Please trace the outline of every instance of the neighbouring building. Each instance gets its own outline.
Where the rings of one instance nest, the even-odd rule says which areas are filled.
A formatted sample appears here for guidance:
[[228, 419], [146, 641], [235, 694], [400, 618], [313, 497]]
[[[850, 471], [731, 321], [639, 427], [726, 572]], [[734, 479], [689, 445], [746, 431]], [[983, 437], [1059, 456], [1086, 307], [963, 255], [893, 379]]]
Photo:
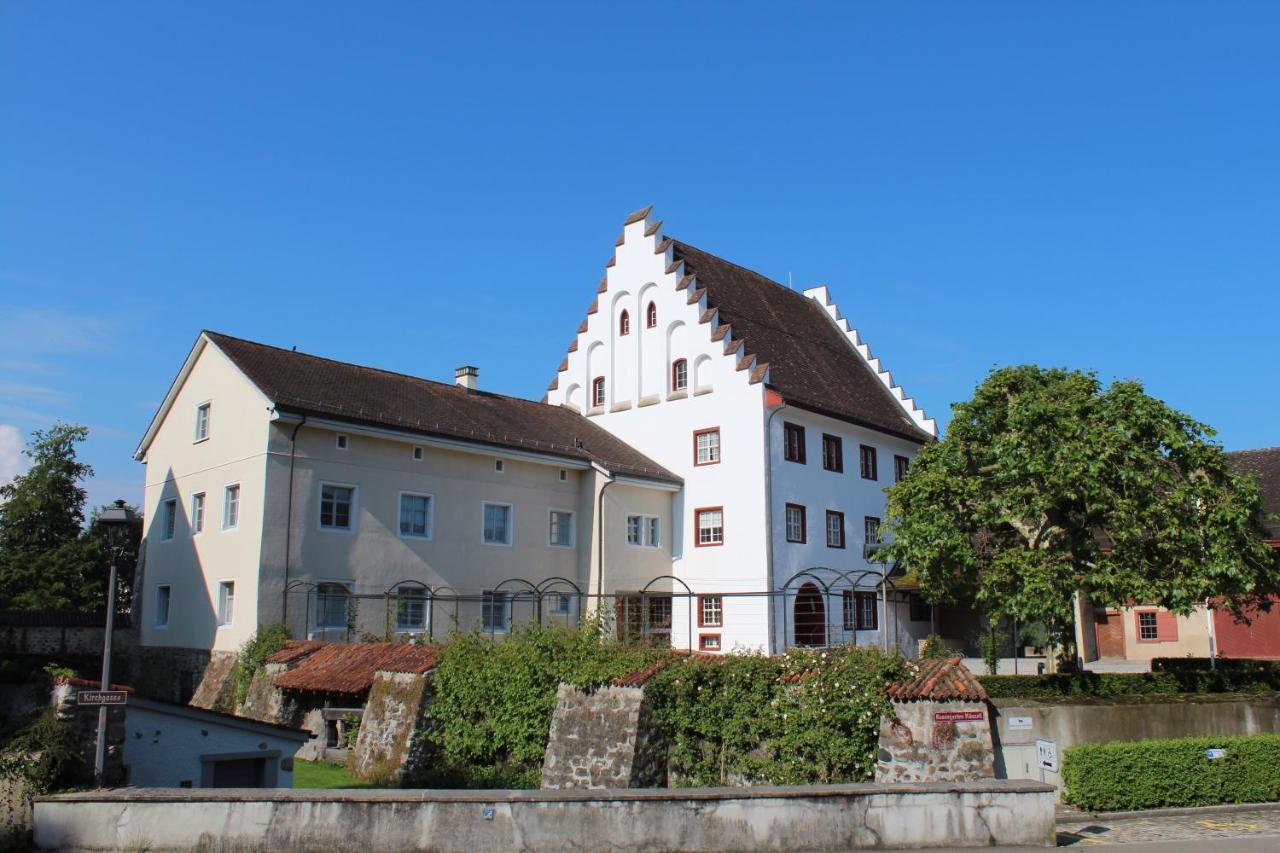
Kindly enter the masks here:
[[451, 628], [478, 628], [498, 638], [525, 619], [572, 621], [603, 602], [623, 635], [710, 652], [852, 642], [908, 647], [935, 630], [939, 618], [893, 571], [873, 560], [886, 491], [937, 430], [843, 317], [826, 286], [800, 292], [666, 236], [647, 209], [628, 218], [596, 297], [542, 403], [484, 392], [475, 367], [460, 367], [453, 385], [327, 359], [207, 331], [200, 333], [135, 454], [146, 465], [144, 561], [134, 608], [143, 646], [187, 650], [194, 656], [234, 651], [262, 624], [283, 620], [297, 639], [439, 639]]

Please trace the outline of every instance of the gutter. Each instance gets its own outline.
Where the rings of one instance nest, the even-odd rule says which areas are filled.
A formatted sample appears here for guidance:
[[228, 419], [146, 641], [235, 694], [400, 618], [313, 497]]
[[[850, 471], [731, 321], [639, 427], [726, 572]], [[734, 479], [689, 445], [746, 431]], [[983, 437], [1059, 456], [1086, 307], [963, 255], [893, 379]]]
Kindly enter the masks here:
[[605, 530], [603, 510], [604, 491], [611, 485], [615, 484], [617, 480], [609, 471], [593, 462], [592, 467], [607, 479], [597, 494], [597, 599], [597, 609], [601, 606], [603, 599], [603, 579]]
[[293, 496], [294, 492], [294, 475], [296, 455], [296, 438], [300, 429], [307, 421], [307, 416], [303, 414], [300, 421], [294, 426], [290, 438], [290, 452], [287, 509], [284, 572], [282, 595], [282, 623], [287, 626], [288, 602], [288, 589], [290, 570]]
[[[769, 654], [776, 654], [775, 641], [775, 609], [772, 596], [775, 587], [774, 576], [774, 546], [772, 522], [772, 487], [771, 424], [774, 416], [788, 407], [787, 402], [778, 394], [782, 402], [767, 416], [764, 437], [765, 501], [766, 537], [768, 545], [766, 549], [766, 587], [770, 593], [768, 597], [767, 622], [769, 634]], [[784, 611], [784, 626], [786, 601], [785, 595], [782, 600]], [[783, 636], [781, 643], [785, 647], [787, 637]]]

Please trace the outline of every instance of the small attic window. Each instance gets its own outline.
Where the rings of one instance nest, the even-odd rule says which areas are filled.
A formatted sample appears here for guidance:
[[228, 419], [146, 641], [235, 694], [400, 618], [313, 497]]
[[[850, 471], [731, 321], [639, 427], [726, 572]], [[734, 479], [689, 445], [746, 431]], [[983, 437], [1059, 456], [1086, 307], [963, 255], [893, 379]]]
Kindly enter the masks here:
[[648, 305], [646, 313], [646, 328], [656, 328], [658, 321], [658, 314], [656, 304], [655, 302], [651, 301]]
[[500, 459], [495, 459], [494, 471], [500, 473], [504, 471], [504, 460]]
[[625, 336], [629, 334], [630, 328], [630, 323], [629, 312], [624, 309], [621, 313], [619, 319], [619, 336]]
[[340, 450], [347, 450], [349, 445], [347, 434], [337, 434], [336, 439], [336, 448]]
[[412, 449], [412, 457], [414, 461], [422, 461], [424, 457], [424, 448], [420, 446], [414, 446]]
[[567, 481], [568, 477], [567, 476], [567, 469], [559, 469], [559, 480], [563, 482], [563, 481]]

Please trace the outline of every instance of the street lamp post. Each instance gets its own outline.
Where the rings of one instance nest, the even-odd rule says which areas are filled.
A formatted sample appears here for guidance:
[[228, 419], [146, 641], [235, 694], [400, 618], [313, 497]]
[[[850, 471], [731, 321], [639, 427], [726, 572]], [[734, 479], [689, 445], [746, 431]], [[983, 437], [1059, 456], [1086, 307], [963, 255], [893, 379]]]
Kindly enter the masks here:
[[[98, 520], [105, 530], [111, 557], [106, 615], [106, 622], [100, 690], [106, 691], [110, 690], [111, 661], [117, 580], [118, 560], [127, 540], [128, 533], [136, 517], [123, 500], [117, 500], [114, 505], [103, 510]], [[102, 788], [105, 784], [105, 761], [107, 716], [108, 710], [106, 705], [100, 705], [98, 711], [97, 732], [94, 773], [95, 785]]]

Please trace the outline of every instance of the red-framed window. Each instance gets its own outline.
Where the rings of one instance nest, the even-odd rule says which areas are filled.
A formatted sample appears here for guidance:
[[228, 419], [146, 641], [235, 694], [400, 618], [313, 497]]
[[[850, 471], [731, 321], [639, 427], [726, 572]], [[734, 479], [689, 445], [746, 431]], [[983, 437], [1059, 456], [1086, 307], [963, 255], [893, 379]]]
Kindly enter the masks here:
[[805, 431], [803, 426], [795, 424], [784, 422], [784, 460], [805, 464]]
[[721, 448], [720, 431], [719, 426], [696, 431], [693, 434], [694, 466], [700, 466], [718, 464], [721, 460]]
[[688, 383], [688, 366], [686, 358], [675, 359], [672, 364], [671, 381], [671, 387], [673, 391], [686, 390]]
[[1140, 643], [1153, 643], [1176, 642], [1178, 638], [1178, 628], [1176, 615], [1170, 612], [1151, 609], [1136, 610], [1134, 614], [1137, 640]]
[[698, 596], [698, 627], [723, 627], [723, 597], [718, 595]]
[[843, 512], [826, 510], [826, 547], [842, 549], [846, 547], [845, 540], [845, 518]]
[[629, 312], [624, 309], [619, 316], [619, 336], [625, 336], [629, 334], [630, 330], [630, 321]]
[[874, 480], [878, 480], [877, 461], [877, 453], [876, 448], [866, 445], [860, 445], [860, 471], [862, 479]]
[[842, 603], [843, 627], [845, 631], [858, 630], [876, 630], [878, 626], [878, 610], [876, 593], [850, 590], [844, 590], [842, 594]]
[[651, 301], [646, 310], [646, 328], [656, 328], [658, 321], [658, 314], [655, 302]]
[[724, 515], [722, 506], [698, 508], [694, 510], [695, 547], [710, 547], [724, 545]]
[[822, 439], [823, 467], [826, 471], [843, 472], [843, 458], [842, 441], [841, 437], [823, 433]]
[[907, 456], [894, 455], [894, 482], [900, 482], [905, 478], [910, 466], [910, 460]]
[[785, 504], [785, 525], [786, 541], [803, 544], [807, 541], [806, 530], [806, 509], [803, 505], [789, 503]]
[[714, 634], [699, 634], [699, 650], [705, 652], [720, 652], [722, 648], [721, 636], [718, 632]]
[[594, 378], [592, 384], [592, 407], [600, 407], [605, 405], [606, 398], [605, 389], [605, 378], [603, 376]]

